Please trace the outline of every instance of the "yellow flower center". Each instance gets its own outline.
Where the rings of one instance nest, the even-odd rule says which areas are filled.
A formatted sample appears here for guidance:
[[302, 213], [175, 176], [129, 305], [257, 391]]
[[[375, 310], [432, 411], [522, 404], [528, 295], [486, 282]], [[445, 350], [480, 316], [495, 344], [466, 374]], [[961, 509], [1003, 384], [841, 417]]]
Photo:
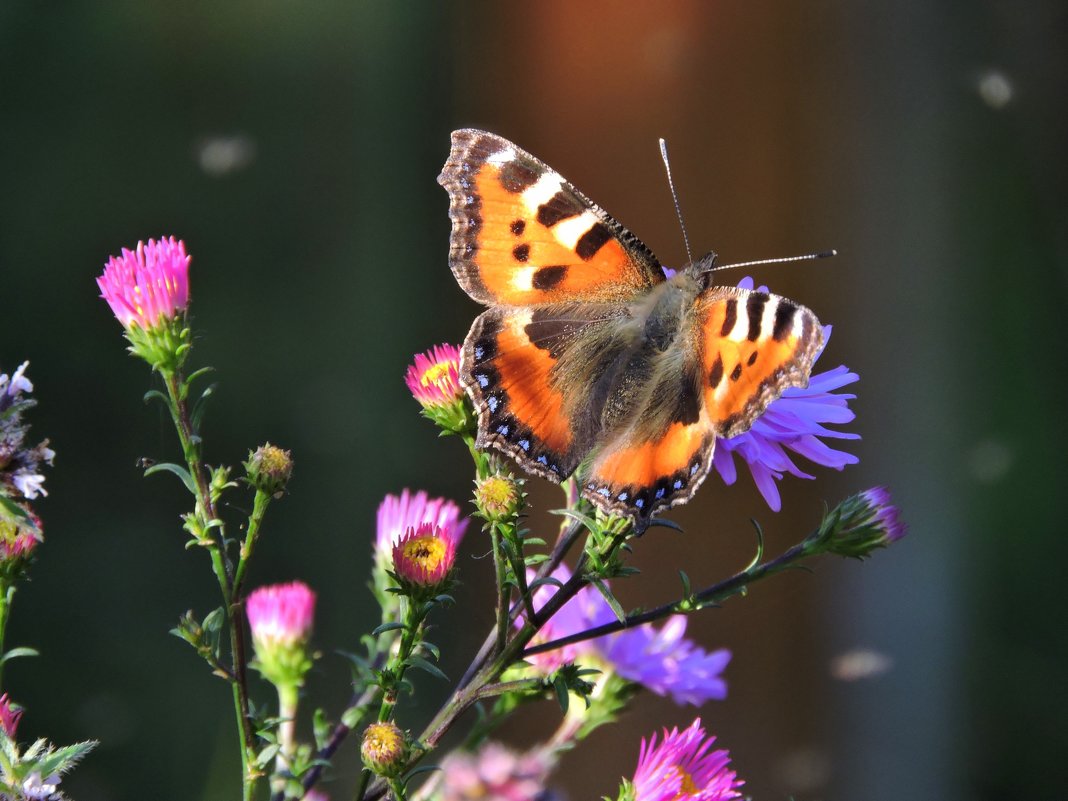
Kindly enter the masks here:
[[405, 560], [424, 569], [429, 572], [435, 571], [441, 563], [446, 553], [446, 543], [439, 537], [432, 535], [426, 535], [409, 540], [401, 547]]
[[434, 364], [423, 373], [421, 377], [421, 386], [426, 387], [432, 384], [436, 386], [447, 380], [449, 375], [450, 366], [450, 362], [446, 361], [442, 361]]
[[675, 765], [672, 770], [677, 774], [681, 776], [680, 790], [673, 801], [679, 801], [685, 799], [696, 797], [701, 788], [697, 787], [693, 780], [692, 775]]

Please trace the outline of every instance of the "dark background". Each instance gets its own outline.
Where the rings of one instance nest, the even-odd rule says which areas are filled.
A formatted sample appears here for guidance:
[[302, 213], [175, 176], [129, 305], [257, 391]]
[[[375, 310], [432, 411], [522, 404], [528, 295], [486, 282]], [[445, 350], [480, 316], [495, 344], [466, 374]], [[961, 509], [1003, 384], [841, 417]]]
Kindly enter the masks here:
[[[188, 607], [203, 614], [218, 603], [206, 555], [184, 549], [178, 517], [188, 502], [171, 477], [140, 478], [137, 458], [177, 456], [169, 421], [139, 398], [152, 385], [146, 367], [131, 359], [93, 280], [109, 255], [144, 238], [177, 234], [192, 252], [196, 365], [216, 366], [221, 385], [206, 422], [207, 460], [235, 464], [265, 439], [292, 448], [298, 465], [289, 496], [271, 511], [250, 584], [302, 578], [320, 592], [317, 642], [326, 654], [311, 679], [311, 701], [336, 712], [347, 695], [345, 666], [334, 649], [351, 648], [376, 619], [366, 584], [375, 509], [382, 495], [408, 485], [464, 500], [469, 490], [468, 460], [459, 442], [437, 439], [400, 381], [411, 354], [441, 341], [460, 341], [477, 310], [447, 271], [447, 196], [435, 183], [453, 127], [480, 126], [505, 135], [550, 163], [645, 240], [670, 265], [685, 257], [655, 143], [666, 136], [694, 248], [735, 261], [838, 247], [836, 260], [761, 269], [755, 276], [836, 325], [821, 367], [845, 363], [859, 372], [857, 467], [784, 483], [784, 512], [770, 513], [745, 475], [733, 489], [711, 477], [694, 502], [672, 515], [687, 532], [652, 531], [635, 550], [644, 575], [621, 590], [626, 604], [662, 602], [676, 591], [676, 567], [706, 584], [745, 565], [755, 544], [747, 517], [758, 517], [777, 553], [817, 521], [821, 503], [874, 484], [888, 483], [913, 529], [906, 541], [864, 564], [821, 561], [816, 574], [788, 574], [693, 620], [691, 631], [706, 647], [732, 647], [728, 699], [699, 710], [757, 799], [1053, 799], [1065, 787], [1066, 542], [1062, 512], [1066, 269], [1066, 8], [1059, 2], [572, 3], [149, 2], [4, 2], [0, 7], [0, 368], [9, 373], [26, 358], [40, 403], [31, 420], [58, 452], [39, 510], [48, 540], [15, 605], [7, 644], [38, 646], [43, 656], [9, 664], [4, 689], [27, 708], [19, 735], [65, 743], [94, 736], [103, 742], [64, 786], [78, 799], [234, 799], [238, 775], [229, 692], [168, 629]], [[566, 758], [556, 778], [574, 799], [608, 796], [634, 767], [640, 739], [662, 725], [688, 725], [695, 711], [644, 695], [624, 720]], [[461, 557], [466, 586], [438, 636], [455, 677], [493, 615], [477, 532]], [[860, 682], [834, 680], [830, 661], [859, 647], [892, 659], [890, 671]], [[551, 707], [508, 731], [511, 743], [531, 743], [556, 722]], [[547, 526], [559, 496], [534, 481], [535, 525]], [[330, 792], [348, 798], [355, 769], [349, 743]], [[427, 710], [405, 707], [401, 722], [420, 730]], [[442, 688], [422, 681], [428, 702]]]

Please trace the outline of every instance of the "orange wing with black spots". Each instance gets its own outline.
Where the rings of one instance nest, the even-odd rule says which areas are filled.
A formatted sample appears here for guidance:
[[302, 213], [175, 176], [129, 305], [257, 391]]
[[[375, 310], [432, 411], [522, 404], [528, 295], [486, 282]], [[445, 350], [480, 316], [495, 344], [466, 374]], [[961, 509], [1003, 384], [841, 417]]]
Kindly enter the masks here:
[[699, 298], [697, 314], [703, 334], [702, 361], [704, 372], [704, 405], [717, 436], [728, 438], [744, 432], [786, 388], [807, 386], [812, 365], [823, 343], [822, 329], [815, 315], [808, 309], [782, 297], [763, 292], [715, 286]]
[[452, 150], [438, 181], [449, 191], [452, 226], [450, 265], [459, 283], [473, 299], [487, 305], [528, 306], [577, 300], [616, 302], [630, 298], [665, 280], [657, 259], [640, 241], [545, 164], [503, 138], [481, 131], [466, 129], [452, 133]]

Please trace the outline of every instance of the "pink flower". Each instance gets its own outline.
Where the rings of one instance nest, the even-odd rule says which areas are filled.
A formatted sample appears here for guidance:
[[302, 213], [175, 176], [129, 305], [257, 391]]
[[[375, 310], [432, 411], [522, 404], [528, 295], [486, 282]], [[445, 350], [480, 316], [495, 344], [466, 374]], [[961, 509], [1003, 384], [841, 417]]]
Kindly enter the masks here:
[[478, 798], [482, 801], [529, 801], [557, 797], [544, 787], [553, 765], [552, 760], [540, 753], [516, 754], [498, 742], [488, 742], [475, 754], [462, 751], [453, 752], [442, 762], [438, 797], [443, 801], [465, 801]]
[[0, 698], [0, 726], [9, 739], [14, 739], [20, 718], [23, 712], [22, 708], [15, 705], [10, 701], [8, 694], [4, 693]]
[[410, 528], [417, 528], [425, 523], [432, 523], [441, 529], [444, 535], [458, 545], [464, 534], [469, 521], [461, 516], [460, 508], [453, 502], [443, 498], [430, 498], [426, 492], [420, 491], [413, 494], [405, 488], [399, 496], [387, 495], [378, 508], [375, 551], [381, 554], [390, 554], [393, 548]]
[[139, 241], [134, 252], [123, 248], [120, 257], [111, 257], [97, 281], [103, 297], [108, 303], [119, 322], [127, 329], [137, 326], [142, 329], [154, 328], [164, 319], [173, 319], [187, 307], [189, 299], [188, 271], [190, 258], [186, 253], [184, 243], [172, 237], [157, 241], [150, 239], [147, 244]]
[[725, 750], [709, 751], [716, 737], [707, 735], [697, 718], [687, 730], [681, 732], [676, 728], [669, 732], [665, 729], [662, 742], [658, 744], [655, 733], [648, 742], [642, 740], [638, 765], [633, 780], [635, 801], [682, 801], [687, 798], [696, 801], [724, 801], [741, 796], [735, 789], [743, 784], [729, 768], [729, 753]]
[[416, 528], [411, 528], [393, 548], [393, 567], [399, 581], [422, 588], [438, 588], [443, 585], [455, 563], [456, 543], [454, 539], [446, 535], [441, 528], [431, 523], [425, 523]]
[[287, 584], [273, 585], [257, 589], [247, 597], [246, 609], [253, 638], [258, 649], [280, 645], [292, 645], [306, 641], [311, 634], [316, 597], [315, 593], [302, 582], [297, 581]]
[[414, 398], [425, 408], [445, 406], [463, 398], [464, 393], [459, 384], [459, 348], [450, 344], [443, 344], [435, 347], [423, 354], [417, 354], [406, 372], [405, 381]]

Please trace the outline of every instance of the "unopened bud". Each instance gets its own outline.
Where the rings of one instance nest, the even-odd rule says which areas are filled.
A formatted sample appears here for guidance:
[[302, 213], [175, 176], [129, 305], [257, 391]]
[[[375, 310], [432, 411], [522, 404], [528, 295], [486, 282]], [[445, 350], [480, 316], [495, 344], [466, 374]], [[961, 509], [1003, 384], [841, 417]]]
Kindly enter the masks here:
[[285, 488], [291, 476], [293, 467], [291, 452], [267, 443], [250, 453], [248, 461], [244, 463], [249, 483], [256, 489], [273, 497], [278, 496]]
[[496, 474], [476, 482], [475, 501], [479, 511], [486, 520], [492, 522], [499, 522], [507, 520], [516, 514], [523, 507], [522, 481], [505, 474]]
[[408, 746], [403, 732], [391, 721], [371, 723], [365, 731], [361, 745], [361, 755], [365, 766], [377, 775], [391, 778], [399, 775], [407, 758]]

